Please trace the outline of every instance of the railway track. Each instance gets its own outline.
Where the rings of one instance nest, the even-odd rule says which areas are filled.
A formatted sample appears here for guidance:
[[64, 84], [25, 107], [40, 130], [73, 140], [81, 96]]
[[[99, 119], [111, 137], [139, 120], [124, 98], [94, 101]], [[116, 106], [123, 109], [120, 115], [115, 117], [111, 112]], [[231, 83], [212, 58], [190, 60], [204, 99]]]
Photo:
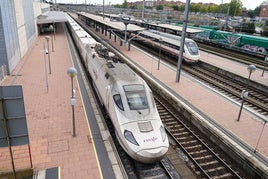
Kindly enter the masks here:
[[[218, 146], [210, 142], [210, 140], [203, 136], [199, 130], [198, 130], [191, 124], [180, 114], [164, 100], [157, 96], [156, 101], [157, 107], [161, 118], [172, 141], [170, 148], [172, 148], [176, 151], [181, 151], [185, 154], [190, 161], [188, 161], [189, 166], [198, 178], [244, 178], [243, 174], [246, 172], [240, 170], [236, 163], [230, 159], [228, 156], [216, 147]], [[169, 157], [173, 158], [174, 153]], [[179, 152], [176, 152], [175, 155], [178, 155]]]
[[[201, 80], [219, 91], [240, 102], [242, 101], [241, 96], [241, 89], [244, 89], [246, 85], [238, 81], [234, 81], [234, 80], [226, 76], [224, 77], [220, 74], [218, 74], [214, 72], [199, 66], [184, 66], [183, 69], [184, 71], [198, 79]], [[268, 108], [267, 104], [268, 102], [268, 94], [253, 87], [249, 86], [248, 90], [249, 94], [244, 103], [246, 105], [258, 113], [268, 117]]]

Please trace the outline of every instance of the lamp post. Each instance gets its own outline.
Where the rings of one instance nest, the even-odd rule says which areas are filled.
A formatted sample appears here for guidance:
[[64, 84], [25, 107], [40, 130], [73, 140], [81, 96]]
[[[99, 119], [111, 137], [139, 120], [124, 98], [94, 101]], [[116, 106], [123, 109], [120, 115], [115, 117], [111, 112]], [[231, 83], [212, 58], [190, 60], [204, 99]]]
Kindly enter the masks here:
[[246, 85], [246, 89], [244, 91], [243, 89], [241, 94], [242, 102], [240, 108], [239, 114], [237, 120], [238, 122], [240, 119], [241, 114], [243, 107], [244, 101], [247, 97], [248, 96], [248, 92], [247, 90], [248, 88], [251, 75], [256, 69], [257, 68], [253, 65], [249, 65], [247, 69], [249, 72], [249, 74]]
[[49, 42], [50, 37], [49, 36], [45, 36], [45, 40], [46, 38], [48, 49], [47, 50], [49, 65], [49, 74], [51, 74], [51, 68], [50, 59], [50, 55]]
[[268, 56], [265, 56], [263, 69], [262, 76], [263, 77], [267, 63], [268, 63]]
[[125, 26], [125, 38], [124, 45], [126, 45], [127, 41], [127, 26], [130, 22], [130, 18], [126, 19], [124, 19], [123, 22]]
[[190, 7], [190, 0], [187, 0], [186, 3], [184, 14], [184, 19], [182, 33], [181, 39], [180, 46], [181, 47], [179, 52], [178, 59], [177, 69], [176, 76], [176, 82], [179, 82], [180, 81], [181, 71], [182, 62], [183, 56], [184, 46], [185, 42], [186, 32], [188, 20], [189, 11]]
[[75, 96], [74, 95], [73, 82], [73, 78], [77, 75], [77, 71], [74, 67], [70, 67], [69, 69], [68, 67], [67, 74], [70, 76], [71, 80], [71, 88], [72, 92], [71, 93], [72, 95], [70, 99], [70, 103], [72, 107], [72, 115], [73, 131], [73, 135], [71, 136], [75, 137], [76, 136], [75, 127], [75, 117], [74, 110], [74, 106], [76, 102]]
[[258, 146], [262, 135], [266, 124], [267, 122], [266, 120], [263, 125], [263, 127], [260, 134], [258, 141], [254, 150], [254, 153], [256, 153], [257, 149]]
[[48, 88], [49, 90], [48, 85], [48, 77], [47, 72], [46, 59], [46, 54], [48, 53], [45, 47], [45, 41], [43, 45], [44, 47], [43, 46], [44, 50], [43, 49], [44, 56], [44, 66], [45, 70], [46, 84], [47, 94], [48, 92]]
[[54, 48], [53, 41], [52, 30], [53, 32], [54, 26], [52, 25], [50, 25], [49, 28], [51, 32], [51, 38], [52, 48], [52, 52], [54, 52]]
[[162, 38], [159, 38], [160, 48], [159, 48], [158, 61], [158, 68], [157, 68], [159, 71], [160, 63], [161, 49], [162, 39]]

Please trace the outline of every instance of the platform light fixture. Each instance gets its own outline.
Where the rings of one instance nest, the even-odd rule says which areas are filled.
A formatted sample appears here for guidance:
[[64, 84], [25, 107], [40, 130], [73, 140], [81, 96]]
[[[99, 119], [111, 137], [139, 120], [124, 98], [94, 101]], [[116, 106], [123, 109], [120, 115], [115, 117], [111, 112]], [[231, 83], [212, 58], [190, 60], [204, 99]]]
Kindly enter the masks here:
[[77, 75], [77, 71], [74, 67], [70, 67], [69, 69], [68, 67], [67, 73], [71, 79], [71, 91], [72, 89], [71, 93], [72, 95], [70, 99], [70, 103], [72, 107], [72, 117], [73, 131], [73, 135], [71, 136], [75, 137], [76, 136], [75, 125], [75, 119], [74, 106], [76, 102], [76, 100], [74, 94], [75, 93], [73, 85], [73, 80]]
[[45, 36], [45, 38], [47, 42], [47, 48], [48, 46], [47, 50], [49, 65], [49, 74], [51, 74], [51, 67], [50, 58], [50, 54], [49, 43], [50, 37], [49, 36]]
[[248, 95], [248, 90], [250, 78], [252, 73], [255, 72], [256, 68], [255, 65], [249, 65], [247, 69], [249, 72], [249, 74], [246, 85], [246, 89], [244, 90], [242, 90], [241, 96], [242, 100], [239, 113], [237, 120], [238, 121], [240, 121], [240, 118], [243, 107], [244, 102]]
[[124, 44], [125, 46], [127, 42], [127, 27], [130, 22], [130, 17], [127, 18], [125, 18], [124, 17], [123, 22], [125, 26], [125, 32], [124, 37], [125, 35], [124, 39], [125, 37]]
[[51, 40], [52, 48], [52, 52], [54, 52], [53, 38], [52, 34], [54, 27], [53, 25], [50, 25], [49, 28], [51, 32]]
[[161, 38], [159, 38], [159, 43], [160, 45], [158, 57], [158, 69], [157, 67], [158, 71], [160, 67], [160, 61], [161, 51], [161, 47], [163, 39]]
[[266, 55], [264, 61], [263, 71], [261, 76], [263, 77], [264, 73], [265, 72], [268, 61], [268, 55]]

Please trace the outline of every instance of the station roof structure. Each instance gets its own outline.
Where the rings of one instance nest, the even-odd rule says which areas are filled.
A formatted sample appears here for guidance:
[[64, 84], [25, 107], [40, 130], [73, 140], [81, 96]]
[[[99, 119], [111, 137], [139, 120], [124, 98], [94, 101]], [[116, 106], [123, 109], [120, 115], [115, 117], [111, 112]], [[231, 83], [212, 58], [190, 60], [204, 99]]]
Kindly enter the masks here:
[[[114, 21], [109, 18], [104, 18], [100, 16], [86, 13], [81, 12], [80, 14], [89, 18], [93, 20], [106, 25], [113, 29], [119, 30], [121, 31], [125, 30], [125, 24], [123, 22], [119, 21]], [[139, 31], [146, 30], [146, 29], [136, 25], [132, 24], [128, 24], [127, 27], [127, 31]]]
[[[183, 28], [182, 26], [178, 26], [170, 24], [157, 24], [147, 23], [150, 25], [163, 28], [165, 29], [169, 29], [177, 31], [181, 31], [180, 32], [184, 29]], [[195, 33], [202, 32], [203, 30], [191, 28], [187, 27], [186, 32], [189, 33]]]
[[64, 13], [65, 12], [55, 11], [48, 11], [47, 13], [40, 15], [37, 17], [37, 24], [47, 24], [52, 23], [67, 22], [67, 19]]

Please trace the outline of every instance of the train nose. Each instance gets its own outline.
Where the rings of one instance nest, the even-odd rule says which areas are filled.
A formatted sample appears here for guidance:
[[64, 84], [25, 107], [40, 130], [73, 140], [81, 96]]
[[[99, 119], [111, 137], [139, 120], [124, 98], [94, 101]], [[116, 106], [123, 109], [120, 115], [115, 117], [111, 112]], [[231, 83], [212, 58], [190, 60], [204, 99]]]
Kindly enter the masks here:
[[137, 158], [138, 158], [137, 160], [142, 162], [145, 163], [153, 163], [161, 160], [167, 152], [168, 150], [168, 148], [166, 147], [160, 147], [160, 148], [144, 150], [142, 150], [138, 152], [137, 153]]

